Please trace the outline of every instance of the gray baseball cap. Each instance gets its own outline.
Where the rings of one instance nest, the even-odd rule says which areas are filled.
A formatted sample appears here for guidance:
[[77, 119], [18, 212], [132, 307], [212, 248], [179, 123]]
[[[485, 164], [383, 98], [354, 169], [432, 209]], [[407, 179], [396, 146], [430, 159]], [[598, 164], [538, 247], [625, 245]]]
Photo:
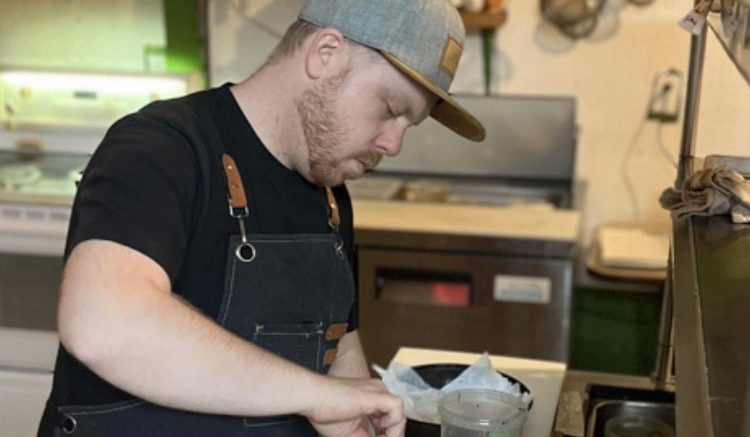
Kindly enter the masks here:
[[485, 130], [481, 123], [458, 104], [448, 93], [463, 51], [465, 36], [464, 26], [456, 8], [447, 0], [307, 0], [299, 14], [299, 18], [321, 27], [337, 28], [344, 36], [358, 43], [377, 50], [395, 67], [434, 94], [439, 98], [430, 115], [438, 121], [462, 136], [475, 141], [482, 141], [485, 137]]

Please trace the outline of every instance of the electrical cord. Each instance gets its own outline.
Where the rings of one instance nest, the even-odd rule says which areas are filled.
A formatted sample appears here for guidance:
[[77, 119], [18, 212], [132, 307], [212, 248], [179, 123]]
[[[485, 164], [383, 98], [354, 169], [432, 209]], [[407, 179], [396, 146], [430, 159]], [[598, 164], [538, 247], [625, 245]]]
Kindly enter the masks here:
[[628, 174], [629, 162], [635, 150], [635, 147], [640, 137], [647, 122], [645, 117], [640, 123], [626, 150], [626, 153], [621, 166], [621, 173], [631, 205], [634, 217], [633, 216], [634, 221], [638, 221], [640, 217], [640, 212], [635, 187], [630, 175]]
[[[639, 221], [641, 214], [634, 182], [628, 172], [630, 166], [630, 162], [636, 149], [636, 146], [649, 119], [647, 114], [638, 126], [626, 150], [621, 167], [621, 174], [633, 212], [634, 220]], [[663, 135], [663, 121], [657, 120], [655, 136], [658, 151], [673, 168], [677, 169], [678, 163], [667, 148], [664, 142]], [[647, 112], [658, 100], [666, 98], [672, 89], [671, 85], [667, 83], [655, 94], [650, 98], [647, 107]], [[676, 74], [680, 72], [673, 69], [669, 69], [669, 74]]]
[[[674, 159], [664, 143], [663, 136], [663, 121], [659, 120], [657, 124], [656, 133], [656, 140], [658, 149], [667, 161], [675, 168], [677, 168], [677, 162], [675, 158]], [[658, 100], [664, 99], [672, 89], [672, 84], [666, 83], [655, 97], [650, 101], [649, 108]], [[669, 73], [671, 74], [675, 74], [675, 70], [670, 68]]]
[[663, 122], [659, 122], [657, 125], [656, 137], [658, 149], [662, 154], [665, 159], [676, 169], [678, 167], [678, 163], [676, 159], [672, 155], [664, 143], [663, 134]]

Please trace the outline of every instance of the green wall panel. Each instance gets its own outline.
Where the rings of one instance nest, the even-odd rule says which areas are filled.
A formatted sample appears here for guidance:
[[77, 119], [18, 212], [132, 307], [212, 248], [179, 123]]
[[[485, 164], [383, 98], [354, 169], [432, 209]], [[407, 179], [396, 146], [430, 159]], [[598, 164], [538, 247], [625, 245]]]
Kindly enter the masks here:
[[572, 334], [572, 347], [570, 367], [575, 369], [639, 375], [649, 375], [654, 366], [662, 297], [661, 293], [644, 293], [617, 291], [608, 291], [586, 288], [576, 288], [574, 298], [574, 304]]

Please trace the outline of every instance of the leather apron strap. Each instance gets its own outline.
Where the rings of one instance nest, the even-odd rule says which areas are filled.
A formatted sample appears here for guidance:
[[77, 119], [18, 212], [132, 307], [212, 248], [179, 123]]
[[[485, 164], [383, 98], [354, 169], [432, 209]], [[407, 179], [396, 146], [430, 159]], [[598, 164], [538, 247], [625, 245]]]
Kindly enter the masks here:
[[[222, 156], [222, 161], [227, 189], [227, 196], [230, 215], [238, 220], [240, 230], [241, 242], [235, 249], [235, 256], [243, 262], [250, 262], [256, 257], [256, 250], [254, 246], [248, 242], [245, 219], [249, 214], [249, 207], [243, 181], [235, 161], [229, 154], [225, 153]], [[339, 233], [340, 221], [340, 215], [338, 205], [334, 194], [330, 187], [325, 187], [326, 193], [326, 204], [328, 212], [328, 224], [334, 232], [339, 241], [336, 250], [341, 256], [343, 253], [343, 242], [340, 237]]]

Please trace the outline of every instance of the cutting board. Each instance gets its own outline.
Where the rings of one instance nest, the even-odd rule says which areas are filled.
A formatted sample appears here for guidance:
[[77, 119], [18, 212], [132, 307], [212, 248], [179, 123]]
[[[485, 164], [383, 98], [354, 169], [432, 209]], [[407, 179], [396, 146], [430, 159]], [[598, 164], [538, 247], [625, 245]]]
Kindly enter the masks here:
[[536, 239], [574, 242], [577, 238], [580, 225], [580, 212], [569, 210], [559, 210], [546, 205], [483, 206], [436, 203], [415, 203], [396, 201], [377, 201], [353, 200], [355, 229], [364, 229], [434, 233], [477, 236]]

